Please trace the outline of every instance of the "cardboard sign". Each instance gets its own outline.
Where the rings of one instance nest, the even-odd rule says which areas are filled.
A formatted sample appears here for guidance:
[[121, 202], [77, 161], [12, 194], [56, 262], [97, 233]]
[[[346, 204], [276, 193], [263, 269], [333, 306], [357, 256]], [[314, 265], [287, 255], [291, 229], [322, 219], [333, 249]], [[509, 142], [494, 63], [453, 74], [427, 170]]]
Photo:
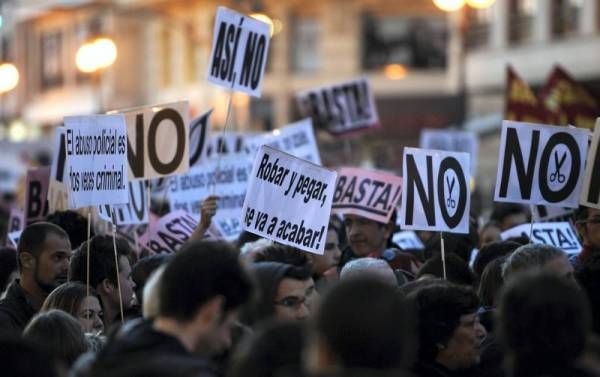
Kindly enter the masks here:
[[401, 249], [405, 250], [412, 249], [421, 250], [425, 249], [424, 245], [420, 239], [414, 231], [401, 231], [393, 235], [393, 242], [398, 245]]
[[219, 162], [211, 160], [206, 161], [201, 165], [193, 168], [186, 174], [177, 176], [172, 179], [169, 192], [170, 205], [172, 210], [184, 210], [192, 214], [201, 215], [201, 204], [204, 199], [212, 194], [219, 195], [217, 206], [218, 210], [213, 218], [213, 223], [218, 224], [219, 230], [227, 240], [232, 240], [238, 237], [242, 230], [241, 225], [242, 209], [251, 171], [252, 165], [244, 159], [226, 157]]
[[[534, 223], [531, 235], [531, 242], [538, 244], [544, 244], [554, 246], [561, 249], [566, 252], [571, 254], [580, 252], [582, 247], [576, 234], [569, 222], [549, 222], [545, 223]], [[522, 236], [529, 237], [531, 229], [531, 224], [522, 224], [505, 231], [499, 236], [504, 240], [513, 237], [518, 237]]]
[[[102, 205], [98, 207], [99, 216], [106, 221], [112, 222], [121, 225], [144, 224], [148, 223], [148, 218], [150, 210], [150, 200], [145, 182], [142, 179], [137, 181], [130, 181], [128, 184], [129, 200], [128, 204]], [[113, 220], [113, 214], [115, 218]]]
[[44, 219], [48, 212], [48, 204], [47, 197], [50, 172], [50, 167], [40, 167], [42, 168], [30, 169], [27, 171], [26, 186], [26, 194], [25, 217], [27, 224]]
[[189, 168], [189, 105], [187, 101], [178, 102], [120, 111], [116, 112], [125, 116], [127, 127], [127, 156], [129, 163], [129, 180], [146, 179], [162, 177], [186, 172]]
[[235, 12], [224, 7], [218, 7], [213, 36], [213, 46], [209, 62], [208, 81], [221, 86], [246, 93], [255, 97], [260, 97], [262, 80], [267, 62], [267, 56], [270, 39], [270, 28], [268, 24]]
[[113, 114], [115, 115], [101, 115], [69, 117], [65, 117], [66, 139], [66, 153], [67, 183], [71, 208], [78, 208], [103, 204], [116, 204], [127, 203], [129, 199], [128, 189], [127, 158], [127, 138], [125, 120], [123, 115]]
[[279, 129], [253, 137], [248, 137], [245, 142], [252, 156], [254, 156], [262, 145], [266, 145], [318, 165], [322, 165], [314, 133], [311, 119], [308, 118], [291, 124]]
[[453, 130], [429, 129], [421, 130], [419, 147], [423, 149], [428, 149], [468, 153], [470, 155], [471, 167], [471, 176], [476, 176], [476, 162], [478, 158], [478, 154], [479, 142], [477, 136], [474, 132]]
[[584, 171], [588, 145], [588, 131], [583, 129], [541, 125], [508, 121], [503, 121], [501, 140], [498, 159], [499, 165], [497, 175], [495, 191], [495, 201], [534, 204], [545, 204], [573, 208], [578, 206], [582, 185], [581, 177]]
[[580, 203], [585, 206], [600, 209], [600, 150], [599, 146], [600, 142], [600, 118], [597, 118], [595, 127], [590, 147], [589, 153], [587, 157], [587, 164], [581, 191]]
[[190, 140], [189, 149], [189, 165], [190, 167], [194, 166], [200, 162], [205, 151], [208, 137], [210, 115], [213, 113], [213, 108], [199, 117], [191, 121], [189, 128], [189, 136]]
[[65, 183], [66, 169], [66, 131], [64, 127], [58, 127], [55, 129], [54, 140], [54, 151], [51, 168], [47, 200], [48, 198], [48, 213], [53, 213], [57, 211], [66, 211], [69, 207], [68, 189]]
[[325, 129], [334, 134], [343, 134], [378, 127], [379, 121], [373, 94], [367, 79], [363, 77], [354, 80], [317, 88], [301, 92], [296, 95], [298, 106], [302, 115], [311, 117], [316, 127]]
[[439, 231], [458, 233], [468, 233], [469, 229], [470, 194], [470, 161], [467, 153], [426, 150], [414, 148], [404, 148], [402, 200], [400, 215], [400, 222], [402, 230], [416, 230]]
[[156, 253], [174, 253], [187, 241], [199, 223], [196, 218], [182, 210], [178, 210], [170, 213], [160, 218], [156, 224], [152, 224], [149, 228], [149, 233], [147, 236], [146, 247]]
[[337, 173], [279, 151], [263, 144], [256, 155], [250, 179], [249, 187], [243, 204], [243, 228], [260, 236], [316, 254], [323, 254], [335, 182]]
[[361, 216], [382, 223], [387, 223], [399, 201], [401, 193], [402, 178], [395, 175], [358, 168], [340, 168], [334, 194], [332, 208], [333, 213], [345, 215], [349, 214]]

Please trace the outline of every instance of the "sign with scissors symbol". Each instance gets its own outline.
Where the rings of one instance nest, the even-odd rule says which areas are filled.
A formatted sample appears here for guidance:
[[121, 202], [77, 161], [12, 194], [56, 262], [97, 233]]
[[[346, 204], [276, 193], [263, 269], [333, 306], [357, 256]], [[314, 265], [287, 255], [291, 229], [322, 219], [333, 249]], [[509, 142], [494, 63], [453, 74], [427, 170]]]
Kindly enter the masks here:
[[451, 183], [448, 179], [448, 177], [446, 177], [446, 182], [448, 186], [449, 193], [449, 197], [447, 198], [446, 203], [447, 207], [452, 208], [456, 208], [456, 201], [452, 198], [452, 194], [455, 183], [455, 178], [453, 177]]
[[558, 181], [560, 183], [564, 183], [566, 179], [565, 175], [561, 173], [560, 169], [564, 163], [566, 158], [566, 152], [564, 153], [563, 154], [559, 162], [558, 154], [557, 150], [554, 153], [555, 168], [555, 172], [550, 174], [550, 182], [554, 182]]

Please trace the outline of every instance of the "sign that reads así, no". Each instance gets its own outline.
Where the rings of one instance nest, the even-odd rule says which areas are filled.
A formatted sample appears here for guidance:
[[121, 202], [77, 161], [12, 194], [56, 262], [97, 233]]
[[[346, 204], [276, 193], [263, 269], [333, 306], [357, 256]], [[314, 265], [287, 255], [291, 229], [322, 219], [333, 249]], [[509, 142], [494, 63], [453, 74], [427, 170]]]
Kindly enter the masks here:
[[498, 167], [494, 200], [501, 202], [512, 202], [532, 204], [543, 204], [573, 208], [578, 207], [582, 186], [582, 177], [584, 173], [588, 144], [588, 130], [575, 128], [543, 125], [508, 121], [503, 121], [498, 162]]
[[400, 215], [400, 225], [403, 230], [415, 230], [442, 231], [456, 233], [468, 233], [469, 227], [470, 193], [470, 162], [468, 153], [418, 149], [414, 148], [404, 148], [402, 201]]
[[308, 90], [298, 93], [296, 97], [299, 109], [302, 115], [311, 117], [316, 127], [325, 129], [334, 134], [344, 134], [379, 126], [379, 120], [372, 91], [366, 78], [360, 78], [354, 80]]
[[208, 70], [208, 81], [221, 86], [246, 93], [255, 97], [261, 97], [261, 83], [267, 61], [267, 56], [270, 38], [270, 29], [268, 24], [235, 12], [224, 7], [218, 7], [213, 36], [213, 45]]

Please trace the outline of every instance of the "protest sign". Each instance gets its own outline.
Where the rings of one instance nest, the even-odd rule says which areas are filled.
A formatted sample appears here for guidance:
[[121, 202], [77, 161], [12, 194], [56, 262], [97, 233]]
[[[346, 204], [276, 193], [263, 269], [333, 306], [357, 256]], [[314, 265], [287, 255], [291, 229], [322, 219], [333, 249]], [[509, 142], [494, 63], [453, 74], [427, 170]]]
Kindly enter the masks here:
[[249, 154], [245, 144], [247, 134], [236, 132], [228, 132], [225, 134], [220, 133], [211, 135], [208, 139], [207, 145], [205, 147], [205, 152], [202, 158], [205, 160], [218, 160], [219, 158], [236, 157], [245, 159], [248, 158]]
[[471, 169], [470, 173], [472, 177], [476, 175], [476, 163], [478, 155], [479, 142], [477, 136], [474, 132], [454, 130], [430, 129], [421, 130], [419, 147], [423, 149], [428, 149], [468, 153], [470, 155]]
[[185, 101], [171, 103], [118, 111], [114, 112], [125, 115], [127, 127], [127, 156], [129, 163], [129, 179], [149, 179], [183, 173], [189, 169], [189, 103]]
[[344, 134], [372, 128], [379, 126], [379, 120], [372, 91], [366, 78], [362, 77], [357, 79], [336, 84], [303, 91], [296, 95], [297, 104], [301, 114], [312, 118], [314, 125], [318, 128], [322, 128], [334, 134]]
[[318, 165], [321, 165], [321, 160], [315, 138], [311, 119], [308, 118], [291, 124], [279, 129], [252, 137], [246, 138], [245, 143], [251, 155], [254, 156], [258, 150], [262, 145], [266, 145]]
[[213, 113], [213, 108], [199, 117], [192, 120], [189, 127], [189, 136], [190, 140], [189, 147], [189, 166], [191, 167], [197, 165], [202, 160], [202, 156], [204, 155], [208, 137], [210, 115]]
[[583, 129], [533, 124], [508, 121], [503, 121], [498, 162], [499, 162], [495, 190], [495, 201], [534, 204], [545, 204], [573, 208], [578, 206], [582, 186], [580, 178], [584, 172], [586, 155], [588, 146], [588, 131]]
[[341, 168], [338, 173], [338, 177], [333, 198], [332, 209], [333, 213], [345, 215], [349, 214], [361, 216], [382, 223], [387, 223], [397, 205], [400, 198], [402, 182], [402, 178], [395, 175], [358, 168]]
[[421, 250], [425, 249], [424, 245], [420, 239], [414, 231], [403, 231], [393, 234], [392, 241], [402, 249], [407, 250], [411, 249], [414, 250]]
[[596, 121], [595, 129], [591, 141], [589, 153], [587, 157], [587, 164], [583, 182], [583, 187], [581, 193], [580, 204], [586, 206], [600, 209], [600, 150], [599, 146], [600, 142], [600, 117]]
[[242, 209], [252, 166], [247, 160], [233, 157], [225, 157], [221, 161], [207, 160], [201, 165], [194, 167], [186, 174], [172, 178], [169, 193], [170, 205], [172, 210], [184, 210], [192, 214], [201, 215], [201, 204], [204, 199], [213, 194], [218, 195], [217, 211], [213, 219], [225, 239], [231, 240], [237, 237], [241, 231], [241, 225]]
[[[25, 216], [24, 212], [17, 208], [12, 208], [10, 214], [8, 222], [7, 231], [7, 238], [6, 242], [7, 246], [12, 246], [13, 244], [9, 234], [14, 234], [22, 232], [25, 226], [24, 220], [24, 216]], [[16, 248], [16, 242], [15, 245]]]
[[[148, 223], [148, 216], [150, 211], [149, 204], [148, 189], [147, 191], [145, 181], [141, 180], [128, 182], [129, 202], [126, 204], [102, 205], [98, 207], [98, 211], [99, 215], [103, 220], [111, 222], [116, 222], [116, 225], [120, 225], [143, 224]], [[113, 214], [115, 218], [113, 220]]]
[[146, 243], [146, 247], [156, 253], [175, 253], [189, 238], [198, 224], [197, 219], [193, 216], [182, 210], [170, 212], [170, 213], [162, 217], [154, 224], [149, 227]]
[[209, 62], [208, 81], [221, 86], [246, 93], [255, 97], [260, 97], [261, 91], [261, 84], [267, 62], [267, 56], [270, 39], [270, 30], [269, 25], [256, 19], [241, 14], [221, 6], [217, 11], [213, 36], [213, 46]]
[[69, 207], [68, 190], [66, 186], [64, 178], [66, 173], [66, 144], [65, 133], [66, 131], [64, 127], [58, 127], [55, 129], [54, 140], [54, 150], [51, 167], [47, 198], [48, 202], [48, 213], [53, 213], [57, 211], [66, 211]]
[[65, 117], [66, 138], [66, 150], [67, 186], [69, 190], [70, 207], [75, 208], [105, 204], [118, 204], [127, 203], [129, 199], [127, 187], [128, 180], [127, 169], [127, 139], [124, 115], [113, 114], [115, 115], [101, 115], [69, 117]]
[[335, 182], [337, 173], [279, 151], [263, 144], [255, 158], [248, 188], [243, 207], [243, 228], [260, 236], [316, 254], [323, 255]]
[[27, 224], [44, 219], [48, 212], [48, 205], [47, 198], [50, 169], [49, 167], [39, 167], [41, 168], [30, 169], [27, 171], [26, 186], [26, 194], [25, 217]]
[[469, 184], [470, 178], [470, 162], [468, 153], [428, 150], [413, 148], [404, 148], [403, 169], [402, 203], [400, 210], [400, 222], [402, 230], [416, 230], [439, 231], [458, 233], [469, 233], [470, 188]]
[[12, 247], [17, 248], [20, 237], [23, 231], [24, 230], [19, 230], [17, 231], [11, 232], [7, 234], [7, 237]]
[[519, 237], [524, 236], [529, 238], [531, 231], [531, 242], [537, 244], [544, 244], [554, 246], [561, 249], [569, 254], [581, 252], [582, 247], [575, 232], [569, 222], [548, 222], [546, 223], [533, 223], [533, 230], [530, 224], [522, 224], [502, 232], [500, 236], [502, 240], [514, 237]]

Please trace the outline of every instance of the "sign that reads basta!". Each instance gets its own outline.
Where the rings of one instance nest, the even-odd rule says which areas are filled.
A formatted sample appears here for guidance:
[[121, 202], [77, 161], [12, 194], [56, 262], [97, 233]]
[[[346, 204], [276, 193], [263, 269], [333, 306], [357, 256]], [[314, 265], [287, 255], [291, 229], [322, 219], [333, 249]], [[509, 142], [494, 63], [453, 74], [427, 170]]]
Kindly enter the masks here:
[[197, 219], [193, 216], [181, 210], [171, 212], [160, 218], [157, 222], [150, 225], [146, 239], [146, 247], [154, 253], [174, 253], [189, 239], [195, 229], [198, 225]]
[[403, 167], [403, 180], [402, 199], [400, 215], [400, 225], [403, 230], [415, 230], [438, 231], [457, 233], [469, 233], [470, 187], [470, 162], [468, 153], [427, 150], [415, 148], [404, 148]]
[[557, 247], [570, 254], [579, 253], [582, 247], [574, 230], [569, 222], [549, 222], [545, 223], [534, 223], [532, 228], [531, 224], [522, 224], [505, 231], [500, 235], [501, 239], [505, 240], [509, 238], [522, 236], [529, 237], [531, 231], [531, 242], [537, 244], [543, 244]]
[[325, 245], [334, 187], [337, 173], [282, 152], [263, 144], [256, 155], [243, 207], [243, 228], [260, 236], [316, 254], [323, 254]]
[[498, 161], [499, 165], [497, 173], [494, 201], [505, 202], [513, 202], [531, 204], [542, 204], [572, 208], [578, 207], [582, 186], [582, 177], [584, 173], [588, 144], [588, 130], [568, 127], [553, 126], [507, 121], [503, 121]]
[[221, 86], [246, 93], [255, 97], [260, 97], [262, 80], [266, 64], [270, 38], [270, 30], [269, 25], [256, 19], [238, 13], [224, 7], [218, 7], [214, 29], [212, 50], [208, 70], [208, 81]]

